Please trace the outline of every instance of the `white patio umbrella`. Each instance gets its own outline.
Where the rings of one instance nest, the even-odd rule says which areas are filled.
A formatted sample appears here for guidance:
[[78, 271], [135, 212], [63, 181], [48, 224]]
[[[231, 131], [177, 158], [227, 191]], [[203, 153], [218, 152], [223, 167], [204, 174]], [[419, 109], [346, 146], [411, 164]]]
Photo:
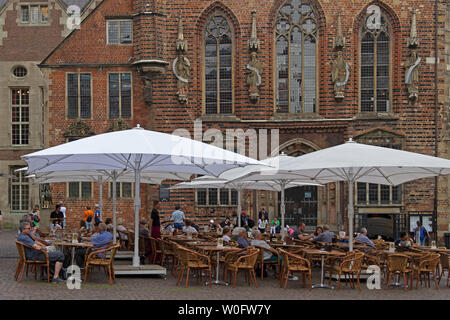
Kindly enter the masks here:
[[351, 140], [343, 144], [314, 152], [288, 160], [281, 168], [285, 174], [295, 178], [313, 181], [320, 183], [327, 183], [339, 181], [346, 181], [349, 186], [348, 215], [349, 219], [349, 248], [353, 251], [353, 218], [354, 214], [353, 199], [354, 182], [361, 182], [391, 185], [395, 186], [407, 182], [418, 179], [450, 174], [450, 160], [411, 152], [356, 143]]
[[[103, 213], [103, 183], [108, 182], [112, 182], [112, 191], [113, 219], [113, 224], [114, 228], [113, 233], [113, 242], [116, 243], [116, 219], [117, 215], [116, 204], [117, 203], [116, 186], [116, 182], [134, 182], [135, 177], [133, 171], [124, 171], [118, 172], [115, 170], [110, 171], [106, 170], [93, 170], [91, 171], [59, 171], [34, 174], [27, 176], [27, 178], [32, 178], [34, 183], [42, 184], [47, 183], [74, 182], [95, 182], [99, 184], [99, 202], [100, 212]], [[188, 180], [191, 175], [184, 173], [174, 173], [152, 172], [145, 172], [141, 173], [141, 183], [160, 185], [163, 180]], [[29, 169], [26, 167], [15, 171], [21, 171]]]
[[[208, 176], [202, 176], [191, 181], [179, 183], [170, 188], [173, 189], [191, 189], [214, 188], [229, 188], [234, 189], [238, 192], [237, 199], [238, 225], [241, 228], [241, 214], [242, 210], [241, 199], [241, 195], [242, 191], [247, 189], [284, 192], [284, 189], [307, 185], [315, 185], [319, 186], [321, 184], [293, 182], [289, 182], [284, 185], [281, 184], [276, 181], [252, 181], [236, 180], [232, 181], [223, 179], [217, 179], [216, 177]], [[285, 203], [283, 199], [281, 203]]]
[[[101, 134], [77, 140], [26, 155], [20, 157], [27, 162], [29, 173], [39, 173], [52, 171], [101, 170], [133, 170], [135, 177], [135, 199], [134, 203], [135, 219], [135, 230], [137, 231], [139, 226], [140, 195], [140, 180], [141, 172], [147, 171], [156, 172], [167, 172], [209, 175], [217, 176], [224, 171], [235, 167], [253, 164], [262, 164], [258, 161], [202, 142], [182, 137], [159, 132], [145, 130], [138, 126], [132, 129]], [[134, 268], [139, 266], [138, 246], [139, 242], [139, 234], [135, 231], [135, 244], [133, 262]]]
[[253, 182], [259, 182], [257, 183], [265, 182], [277, 185], [277, 189], [281, 192], [281, 201], [280, 206], [281, 216], [282, 236], [283, 240], [285, 236], [285, 189], [296, 185], [299, 186], [310, 185], [323, 186], [310, 179], [294, 176], [286, 171], [285, 169], [288, 162], [296, 158], [281, 154], [280, 155], [266, 159], [261, 161], [265, 166], [248, 166], [240, 168], [236, 168], [226, 171], [219, 176], [219, 178], [229, 181], [232, 183]]

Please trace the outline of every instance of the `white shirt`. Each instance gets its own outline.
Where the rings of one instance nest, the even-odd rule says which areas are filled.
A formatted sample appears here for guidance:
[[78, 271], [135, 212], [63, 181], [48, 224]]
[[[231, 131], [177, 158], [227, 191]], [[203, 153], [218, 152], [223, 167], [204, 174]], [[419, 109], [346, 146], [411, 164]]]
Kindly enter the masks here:
[[65, 219], [66, 217], [66, 213], [65, 215], [66, 209], [66, 207], [61, 206], [60, 209], [61, 213], [62, 212], [64, 216]]

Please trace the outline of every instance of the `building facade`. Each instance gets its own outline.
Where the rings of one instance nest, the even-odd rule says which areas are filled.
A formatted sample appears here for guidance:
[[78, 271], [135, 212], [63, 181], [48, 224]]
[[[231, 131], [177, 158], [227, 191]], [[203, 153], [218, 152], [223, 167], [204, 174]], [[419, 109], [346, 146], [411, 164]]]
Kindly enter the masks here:
[[[229, 141], [232, 149], [239, 150], [240, 144], [229, 139], [231, 133], [257, 137], [257, 143], [248, 138], [244, 144], [248, 153], [265, 157], [281, 152], [295, 156], [343, 143], [350, 138], [359, 142], [433, 155], [448, 156], [444, 137], [449, 126], [443, 125], [445, 86], [444, 32], [447, 6], [444, 0], [407, 1], [393, 0], [378, 1], [292, 0], [145, 1], [104, 0], [83, 21], [80, 28], [74, 31], [43, 60], [40, 67], [48, 83], [48, 145], [52, 146], [85, 136], [140, 125], [147, 129], [171, 133], [177, 129], [184, 129], [207, 142]], [[382, 235], [389, 240], [398, 237], [398, 233], [412, 228], [418, 219], [440, 236], [448, 229], [447, 188], [432, 179], [425, 179], [395, 187], [360, 183], [355, 186], [356, 228], [367, 226], [370, 235]], [[286, 223], [294, 226], [302, 219], [309, 227], [327, 223], [336, 231], [346, 228], [347, 186], [343, 183], [333, 183], [321, 188], [307, 186], [286, 191]], [[204, 217], [214, 208], [219, 216], [236, 212], [236, 194], [229, 190], [171, 191], [162, 208], [163, 214], [169, 214], [178, 202], [189, 215]], [[82, 216], [83, 207], [98, 202], [98, 186], [94, 184], [69, 183], [52, 185], [53, 201], [65, 200], [70, 212], [69, 222], [74, 225]], [[278, 214], [279, 199], [275, 193], [249, 191], [243, 194], [243, 208], [255, 219], [260, 206], [266, 207], [272, 216]], [[119, 214], [131, 223], [133, 189], [129, 183], [119, 186]], [[143, 186], [141, 216], [149, 216], [151, 200], [167, 195], [166, 187]], [[106, 217], [111, 213], [109, 186], [104, 200]], [[213, 128], [221, 131], [223, 136], [211, 134]]]
[[40, 196], [46, 194], [42, 186], [32, 184], [26, 177], [26, 171], [15, 172], [16, 169], [24, 167], [26, 162], [21, 161], [20, 156], [43, 148], [48, 145], [47, 130], [47, 117], [48, 85], [38, 65], [71, 31], [68, 21], [69, 15], [69, 7], [79, 9], [77, 17], [81, 21], [96, 4], [96, 1], [82, 0], [71, 0], [63, 1], [55, 0], [45, 1], [0, 0], [0, 111], [3, 116], [0, 126], [0, 173], [2, 174], [0, 188], [0, 208], [4, 217], [5, 226], [16, 225], [22, 215], [31, 211], [31, 207], [37, 204], [43, 205], [49, 203]]

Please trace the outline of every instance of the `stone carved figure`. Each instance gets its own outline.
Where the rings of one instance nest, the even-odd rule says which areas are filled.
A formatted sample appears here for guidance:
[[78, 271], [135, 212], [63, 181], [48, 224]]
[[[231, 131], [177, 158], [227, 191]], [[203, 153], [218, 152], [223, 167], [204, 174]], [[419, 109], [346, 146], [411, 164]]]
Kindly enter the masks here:
[[181, 55], [174, 60], [173, 67], [173, 71], [177, 79], [177, 89], [178, 89], [177, 93], [179, 102], [186, 103], [187, 101], [188, 84], [190, 80], [190, 62], [185, 56]]
[[250, 71], [249, 75], [247, 77], [247, 81], [246, 81], [249, 86], [249, 93], [250, 99], [253, 103], [254, 102], [258, 101], [259, 97], [259, 88], [258, 88], [261, 84], [262, 81], [261, 76], [263, 69], [263, 65], [257, 58], [257, 53], [252, 51], [251, 55], [251, 59], [249, 63], [247, 65], [247, 69], [251, 70]]
[[336, 60], [333, 61], [332, 66], [332, 80], [334, 84], [334, 90], [335, 98], [340, 99], [344, 98], [344, 87], [348, 80], [349, 76], [349, 65], [345, 61], [343, 57], [342, 51], [338, 51]]
[[144, 100], [147, 106], [151, 106], [152, 102], [152, 81], [151, 77], [143, 75], [142, 78], [144, 85]]
[[414, 100], [418, 98], [418, 94], [419, 72], [419, 66], [421, 58], [417, 56], [416, 50], [410, 50], [409, 56], [407, 60], [403, 65], [406, 73], [405, 78], [405, 83], [407, 86], [408, 91], [410, 100]]

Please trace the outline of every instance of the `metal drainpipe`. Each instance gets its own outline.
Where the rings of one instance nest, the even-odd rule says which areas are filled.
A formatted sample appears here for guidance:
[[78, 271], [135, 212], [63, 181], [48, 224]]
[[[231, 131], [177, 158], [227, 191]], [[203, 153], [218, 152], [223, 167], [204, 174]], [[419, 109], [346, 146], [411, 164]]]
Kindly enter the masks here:
[[[434, 41], [435, 51], [435, 57], [434, 72], [435, 80], [435, 94], [434, 101], [435, 99], [434, 114], [434, 137], [435, 141], [434, 146], [434, 151], [436, 158], [438, 155], [438, 123], [437, 125], [438, 117], [438, 63], [439, 59], [438, 50], [438, 0], [434, 0], [435, 32], [435, 37]], [[435, 181], [434, 200], [433, 222], [435, 229], [435, 233], [434, 238], [437, 243], [438, 224], [437, 226], [437, 206], [438, 206], [437, 202], [438, 192], [438, 177], [435, 177]]]

